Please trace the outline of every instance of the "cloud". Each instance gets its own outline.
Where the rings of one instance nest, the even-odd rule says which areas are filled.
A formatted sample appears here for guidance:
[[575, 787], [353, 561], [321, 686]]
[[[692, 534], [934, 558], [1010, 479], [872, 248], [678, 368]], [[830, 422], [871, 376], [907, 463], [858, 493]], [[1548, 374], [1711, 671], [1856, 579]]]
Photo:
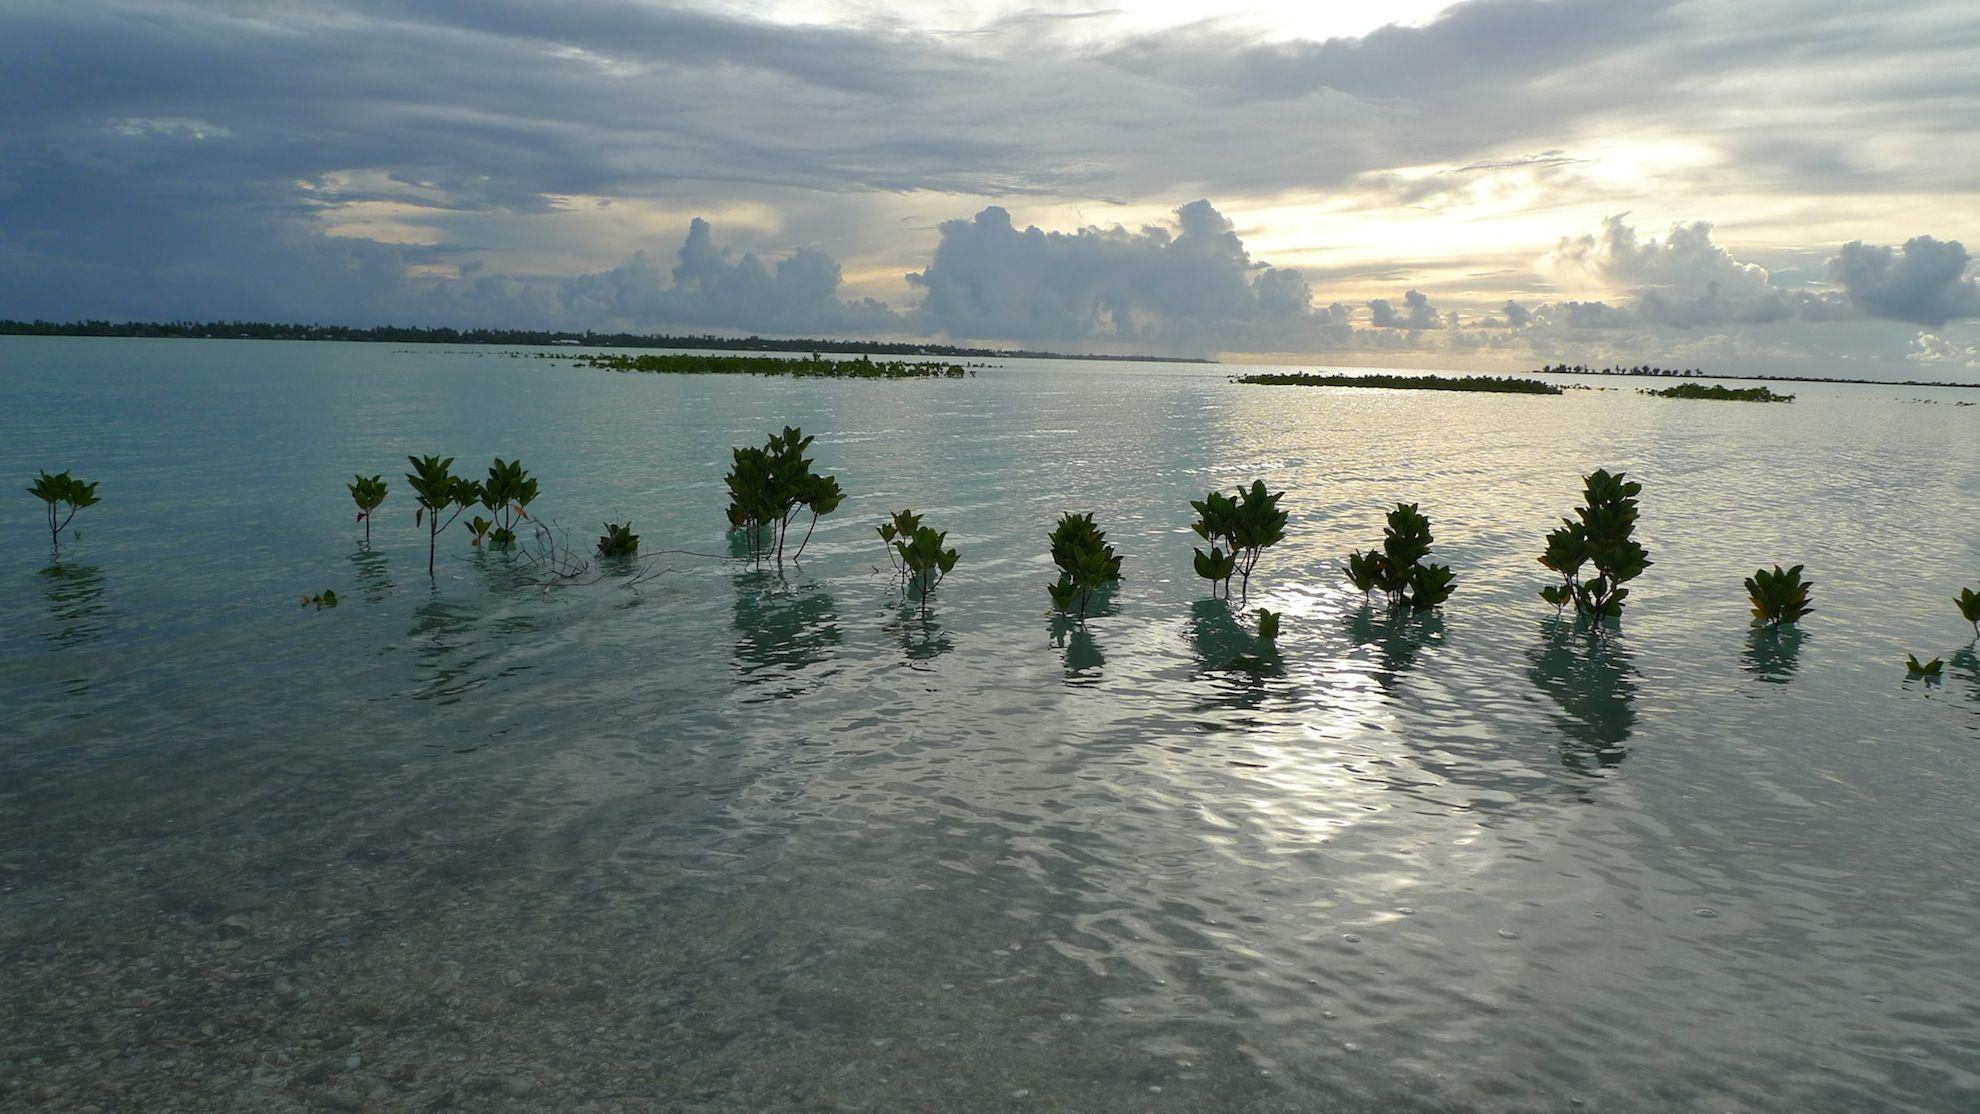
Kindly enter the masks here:
[[1937, 327], [1953, 319], [1980, 316], [1980, 283], [1965, 274], [1972, 259], [1960, 241], [1939, 241], [1927, 235], [1910, 238], [1900, 250], [1853, 241], [1844, 245], [1828, 265], [1832, 279], [1841, 284], [1851, 305], [1867, 316]]
[[1195, 351], [1223, 349], [1285, 350], [1288, 345], [1319, 342], [1327, 332], [1346, 328], [1335, 307], [1314, 312], [1310, 288], [1299, 271], [1255, 264], [1230, 221], [1205, 199], [1175, 209], [1175, 226], [1083, 227], [1069, 233], [1015, 226], [1007, 210], [991, 205], [969, 220], [944, 221], [930, 264], [907, 278], [924, 296], [909, 318], [920, 329], [953, 337], [1043, 343], [1118, 342]]
[[1910, 362], [1931, 365], [1976, 368], [1980, 368], [1980, 347], [1962, 346], [1941, 336], [1927, 332], [1920, 332], [1912, 341], [1905, 358]]
[[1436, 329], [1442, 327], [1443, 320], [1424, 294], [1417, 290], [1406, 291], [1403, 308], [1399, 311], [1390, 300], [1378, 298], [1368, 302], [1374, 327], [1414, 330]]

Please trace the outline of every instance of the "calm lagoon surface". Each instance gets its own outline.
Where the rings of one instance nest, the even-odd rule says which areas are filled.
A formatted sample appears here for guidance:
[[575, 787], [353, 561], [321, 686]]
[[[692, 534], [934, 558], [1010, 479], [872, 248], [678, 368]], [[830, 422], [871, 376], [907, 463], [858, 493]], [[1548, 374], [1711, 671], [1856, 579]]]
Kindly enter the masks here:
[[[214, 1110], [1931, 1110], [1980, 1109], [1980, 665], [1949, 597], [1980, 579], [1980, 406], [1980, 391], [1795, 383], [1790, 406], [1645, 399], [1626, 378], [1556, 397], [1238, 386], [1217, 366], [998, 360], [968, 380], [874, 382], [619, 374], [493, 350], [363, 344], [0, 338], [0, 705], [0, 1107]], [[433, 583], [402, 473], [407, 452], [523, 459], [543, 484], [535, 508], [588, 549], [604, 519], [632, 519], [657, 576], [546, 591], [450, 529]], [[1537, 598], [1541, 540], [1598, 465], [1641, 479], [1646, 572], [1619, 628], [1591, 637]], [[849, 492], [796, 567], [764, 572], [722, 557], [727, 453], [789, 423], [818, 436], [811, 456]], [[1289, 537], [1263, 559], [1249, 599], [1286, 615], [1274, 656], [1192, 574], [1189, 499], [1260, 476], [1285, 493]], [[1369, 607], [1336, 570], [1398, 500], [1421, 502], [1460, 587], [1440, 615], [1398, 622]], [[1061, 510], [1091, 510], [1124, 554], [1126, 582], [1081, 630], [1048, 616], [1046, 533]], [[903, 607], [873, 525], [911, 505], [962, 551], [925, 618]], [[1817, 607], [1799, 635], [1752, 634], [1741, 578], [1773, 562], [1807, 564]], [[18, 489], [42, 466], [100, 480], [102, 498], [51, 565], [40, 504]], [[344, 485], [358, 470], [393, 483], [366, 551]], [[1904, 654], [1946, 659], [1942, 685], [1905, 681]], [[340, 607], [298, 606], [330, 587]]]

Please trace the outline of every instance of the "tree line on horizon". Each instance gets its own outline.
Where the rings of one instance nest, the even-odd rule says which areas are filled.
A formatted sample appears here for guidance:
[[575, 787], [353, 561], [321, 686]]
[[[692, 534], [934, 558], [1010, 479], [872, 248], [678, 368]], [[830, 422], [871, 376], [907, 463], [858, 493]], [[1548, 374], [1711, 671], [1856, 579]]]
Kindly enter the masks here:
[[0, 319], [0, 335], [116, 337], [167, 339], [249, 339], [549, 346], [558, 344], [603, 347], [666, 348], [747, 351], [791, 351], [963, 357], [1036, 358], [1192, 363], [1212, 363], [1210, 359], [1153, 355], [1104, 355], [960, 346], [934, 343], [845, 339], [739, 337], [707, 334], [642, 334], [615, 332], [401, 326], [362, 327], [247, 321], [213, 321], [129, 322], [94, 319], [63, 322]]

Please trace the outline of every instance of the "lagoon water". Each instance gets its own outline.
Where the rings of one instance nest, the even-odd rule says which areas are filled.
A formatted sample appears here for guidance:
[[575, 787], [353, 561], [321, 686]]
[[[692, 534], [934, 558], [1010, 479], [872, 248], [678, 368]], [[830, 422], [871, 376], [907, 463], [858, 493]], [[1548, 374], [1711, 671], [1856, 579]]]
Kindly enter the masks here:
[[[1663, 401], [1622, 389], [1540, 397], [1234, 386], [1212, 366], [1001, 361], [960, 382], [831, 382], [616, 374], [497, 351], [339, 344], [0, 338], [0, 475], [74, 466], [104, 497], [51, 566], [38, 503], [16, 490], [0, 511], [0, 1106], [61, 1109], [1136, 1110], [1973, 1110], [1980, 1102], [1980, 666], [1948, 597], [1980, 579], [1980, 406], [1980, 391], [1793, 384], [1793, 406]], [[449, 530], [432, 583], [401, 467], [407, 451], [522, 458], [543, 483], [537, 508], [587, 547], [605, 518], [632, 518], [657, 576], [546, 591]], [[1593, 638], [1538, 600], [1540, 539], [1597, 465], [1644, 481], [1642, 536], [1654, 559], [1618, 629]], [[726, 453], [790, 422], [818, 435], [812, 456], [849, 491], [797, 567], [761, 572], [721, 557]], [[1286, 614], [1273, 657], [1192, 576], [1188, 499], [1257, 476], [1286, 491], [1290, 537], [1263, 560], [1250, 599]], [[1460, 587], [1439, 618], [1391, 622], [1343, 583], [1339, 558], [1379, 539], [1385, 503], [1420, 500]], [[1126, 583], [1082, 630], [1047, 617], [1045, 531], [1061, 510], [1090, 508], [1126, 556]], [[902, 607], [872, 525], [903, 505], [923, 512], [963, 554], [925, 619]], [[1772, 562], [1807, 564], [1818, 608], [1797, 637], [1751, 634], [1740, 578]], [[360, 469], [393, 482], [366, 552], [342, 485]], [[1904, 653], [1946, 659], [1942, 685], [1905, 681]], [[340, 607], [298, 606], [330, 587]]]

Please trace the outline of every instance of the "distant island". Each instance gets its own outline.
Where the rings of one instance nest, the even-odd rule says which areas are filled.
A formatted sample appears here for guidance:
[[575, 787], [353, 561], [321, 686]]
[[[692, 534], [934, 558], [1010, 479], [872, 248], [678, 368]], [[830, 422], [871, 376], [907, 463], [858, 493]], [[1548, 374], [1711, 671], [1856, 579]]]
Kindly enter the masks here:
[[[1966, 388], [1980, 388], [1980, 382], [1900, 380], [1886, 380], [1838, 377], [1709, 373], [1699, 369], [1669, 369], [1645, 365], [1592, 367], [1587, 365], [1568, 365], [1564, 363], [1537, 368], [1532, 374], [1680, 377], [1688, 378], [1699, 377], [1733, 380], [1899, 386]], [[1674, 397], [1704, 397], [1700, 396], [1669, 396]]]
[[441, 344], [575, 346], [780, 352], [841, 353], [951, 357], [1025, 358], [1214, 364], [1212, 359], [1147, 355], [1092, 355], [1016, 349], [999, 349], [912, 342], [833, 339], [787, 339], [727, 336], [613, 333], [510, 329], [391, 326], [360, 328], [346, 326], [235, 321], [200, 322], [24, 321], [0, 319], [0, 335], [209, 339], [312, 340]]

